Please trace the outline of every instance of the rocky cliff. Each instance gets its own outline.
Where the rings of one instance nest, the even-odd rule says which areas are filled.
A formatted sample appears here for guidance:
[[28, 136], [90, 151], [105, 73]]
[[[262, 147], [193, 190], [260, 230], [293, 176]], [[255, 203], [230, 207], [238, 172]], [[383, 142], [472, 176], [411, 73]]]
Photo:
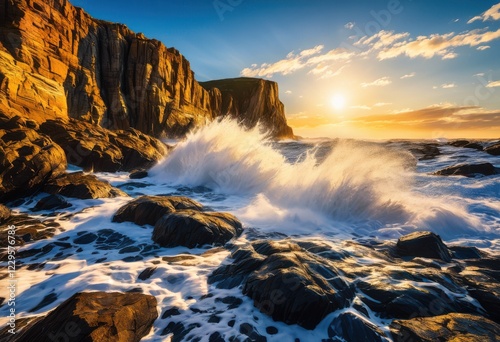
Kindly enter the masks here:
[[215, 98], [212, 105], [220, 115], [229, 115], [239, 120], [248, 127], [253, 127], [258, 123], [269, 129], [271, 134], [276, 137], [293, 137], [293, 130], [287, 124], [284, 111], [284, 104], [279, 100], [278, 83], [259, 79], [242, 77], [240, 78], [217, 80], [200, 83], [204, 88], [215, 94], [220, 91], [222, 96]]
[[[167, 47], [158, 41], [133, 32], [124, 25], [94, 19], [80, 8], [75, 7], [66, 0], [0, 0], [0, 108], [11, 115], [18, 115], [40, 122], [50, 119], [74, 117], [111, 129], [135, 128], [145, 133], [155, 135], [165, 133], [169, 136], [181, 136], [191, 128], [222, 115], [230, 114], [243, 120], [248, 126], [260, 121], [268, 125], [276, 136], [291, 136], [291, 130], [286, 124], [283, 107], [277, 96], [277, 87], [275, 83], [261, 80], [246, 80], [253, 85], [250, 92], [240, 90], [240, 81], [219, 83], [224, 88], [220, 90], [210, 82], [203, 88], [195, 79], [189, 63], [177, 50]], [[232, 84], [239, 88], [232, 91], [228, 86]], [[241, 97], [251, 93], [251, 99]]]

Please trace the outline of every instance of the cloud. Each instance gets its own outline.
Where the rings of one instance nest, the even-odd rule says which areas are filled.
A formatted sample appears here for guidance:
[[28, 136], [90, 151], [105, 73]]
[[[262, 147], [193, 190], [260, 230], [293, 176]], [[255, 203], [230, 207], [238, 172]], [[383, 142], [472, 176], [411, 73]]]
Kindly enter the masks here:
[[347, 29], [349, 29], [349, 30], [354, 28], [355, 24], [354, 22], [349, 22], [347, 23], [343, 26]]
[[371, 107], [364, 105], [356, 105], [354, 106], [349, 107], [352, 109], [370, 110], [371, 110]]
[[409, 74], [406, 74], [400, 77], [400, 79], [405, 79], [414, 77], [416, 74], [417, 73], [413, 72]]
[[348, 66], [344, 65], [339, 68], [335, 69], [330, 65], [321, 64], [319, 65], [309, 71], [308, 74], [319, 76], [320, 79], [324, 79], [332, 77], [337, 76]]
[[470, 24], [478, 20], [484, 21], [491, 20], [500, 20], [500, 3], [495, 5], [494, 5], [489, 9], [480, 15], [472, 18], [466, 23]]
[[328, 78], [335, 75], [335, 71], [331, 70], [331, 65], [324, 64], [339, 61], [347, 61], [355, 54], [353, 53], [341, 48], [333, 49], [326, 52], [327, 53], [320, 54], [324, 48], [324, 45], [318, 45], [312, 48], [304, 50], [297, 54], [292, 51], [283, 59], [273, 63], [264, 63], [259, 66], [254, 64], [248, 68], [244, 68], [241, 72], [241, 76], [252, 77], [271, 77], [275, 74], [287, 75], [307, 67], [312, 67], [317, 70], [311, 73], [317, 75], [324, 71]]
[[360, 83], [363, 88], [367, 87], [376, 86], [386, 86], [392, 83], [392, 82], [389, 77], [383, 77], [371, 82]]
[[388, 31], [382, 30], [377, 33], [369, 37], [366, 35], [353, 44], [359, 46], [363, 45], [370, 46], [372, 50], [378, 50], [388, 46], [390, 46], [399, 41], [410, 36], [409, 32], [399, 33], [394, 33], [394, 31]]
[[372, 106], [376, 107], [380, 107], [385, 106], [392, 105], [392, 103], [380, 102], [376, 103]]
[[445, 89], [454, 88], [456, 87], [456, 84], [454, 83], [444, 83], [446, 84], [442, 84], [441, 87], [441, 88]]
[[491, 88], [496, 87], [500, 87], [500, 81], [491, 81], [493, 82], [489, 82], [486, 86], [486, 87]]
[[477, 51], [478, 50], [482, 51], [490, 48], [490, 46], [486, 45], [485, 46], [481, 46], [477, 47]]
[[500, 127], [500, 110], [496, 110], [490, 111], [480, 107], [455, 106], [449, 104], [441, 105], [432, 106], [417, 110], [409, 110], [394, 114], [371, 115], [350, 119], [352, 122], [366, 126], [390, 128], [399, 128], [404, 127], [414, 129], [430, 129], [434, 130], [445, 129], [458, 129], [491, 128]]
[[292, 94], [292, 91], [291, 90], [287, 90], [286, 89], [285, 94]]
[[[474, 47], [491, 41], [500, 38], [500, 29], [493, 31], [488, 31], [484, 29], [475, 29], [477, 30], [468, 31], [458, 34], [453, 32], [444, 34], [432, 34], [428, 36], [419, 36], [415, 39], [411, 39], [402, 41], [394, 41], [391, 45], [374, 43], [374, 46], [380, 46], [377, 56], [379, 60], [394, 58], [403, 55], [405, 55], [411, 58], [422, 57], [429, 59], [436, 56], [440, 56], [444, 59], [451, 59], [457, 56], [453, 48], [464, 46]], [[371, 38], [378, 39], [377, 34], [367, 39], [371, 41]]]

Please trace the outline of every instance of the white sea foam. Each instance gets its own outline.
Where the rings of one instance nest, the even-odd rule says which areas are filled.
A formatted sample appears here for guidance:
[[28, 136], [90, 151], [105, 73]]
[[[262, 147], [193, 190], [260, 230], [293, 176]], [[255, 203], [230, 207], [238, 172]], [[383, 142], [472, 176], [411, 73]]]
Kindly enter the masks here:
[[268, 227], [290, 234], [318, 233], [318, 231], [362, 233], [374, 233], [378, 230], [386, 235], [399, 235], [415, 229], [435, 230], [446, 239], [463, 235], [480, 233], [489, 234], [495, 231], [468, 212], [465, 204], [445, 196], [415, 191], [415, 172], [411, 166], [416, 162], [410, 154], [374, 143], [355, 141], [337, 141], [328, 156], [320, 158], [317, 148], [304, 153], [295, 163], [290, 163], [266, 138], [258, 129], [246, 130], [233, 121], [226, 119], [201, 128], [179, 143], [171, 154], [151, 171], [157, 182], [170, 181], [180, 184], [194, 186], [202, 185], [223, 193], [248, 198], [247, 205], [237, 210], [237, 214], [249, 224], [263, 228]]

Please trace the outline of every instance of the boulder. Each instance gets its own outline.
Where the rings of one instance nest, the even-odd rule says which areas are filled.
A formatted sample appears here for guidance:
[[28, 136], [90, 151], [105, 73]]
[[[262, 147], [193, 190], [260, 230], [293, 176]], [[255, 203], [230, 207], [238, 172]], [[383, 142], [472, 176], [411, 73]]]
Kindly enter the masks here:
[[86, 174], [82, 172], [76, 172], [72, 173], [68, 173], [51, 180], [44, 186], [43, 190], [48, 193], [53, 194], [57, 194], [69, 197], [81, 199], [111, 198], [121, 196], [128, 196], [127, 194], [120, 190], [111, 186], [108, 182], [100, 180], [95, 176], [90, 174]]
[[102, 342], [106, 341], [125, 342], [138, 342], [149, 333], [154, 322], [158, 316], [156, 299], [152, 296], [138, 293], [94, 292], [78, 293], [65, 301], [47, 315], [33, 324], [20, 331], [17, 341], [30, 341], [49, 342], [57, 340], [74, 341], [87, 341]]
[[207, 244], [216, 245], [223, 245], [231, 239], [240, 235], [243, 230], [241, 222], [231, 214], [215, 212], [202, 212], [194, 210], [181, 210], [165, 215], [159, 219], [155, 225], [152, 238], [155, 242], [162, 246], [166, 247], [185, 246], [189, 248], [200, 247]]
[[18, 117], [10, 118], [0, 112], [0, 201], [4, 201], [13, 199], [28, 195], [40, 189], [47, 181], [64, 173], [67, 166], [67, 162], [64, 152], [61, 147], [54, 143], [50, 138], [43, 134], [39, 134], [35, 130], [26, 127], [26, 121]]
[[445, 341], [489, 342], [493, 342], [497, 341], [500, 334], [500, 325], [483, 317], [469, 314], [451, 313], [450, 314], [432, 317], [419, 317], [407, 320], [397, 320], [390, 324], [390, 328], [394, 341], [420, 341], [424, 342]]
[[385, 333], [382, 331], [375, 325], [360, 315], [350, 312], [346, 312], [339, 315], [333, 319], [328, 328], [328, 334], [330, 338], [341, 338], [346, 341], [353, 342], [384, 342], [388, 340], [385, 337]]
[[67, 157], [68, 163], [79, 166], [87, 170], [110, 172], [121, 171], [130, 171], [139, 168], [150, 168], [167, 153], [167, 147], [160, 141], [136, 130], [130, 129], [123, 131], [111, 131], [74, 118], [68, 120], [48, 120], [40, 125], [40, 130], [53, 138], [56, 143], [63, 147]]
[[489, 154], [493, 155], [498, 156], [500, 155], [500, 143], [495, 143], [497, 144], [490, 145], [483, 150]]
[[133, 222], [139, 225], [148, 224], [154, 226], [160, 218], [166, 214], [175, 212], [177, 210], [183, 210], [188, 209], [201, 211], [203, 207], [201, 204], [187, 197], [177, 196], [141, 196], [129, 202], [120, 208], [115, 214], [112, 221], [121, 223], [126, 221]]
[[459, 140], [455, 141], [448, 144], [455, 147], [459, 147], [466, 148], [475, 149], [479, 151], [481, 151], [483, 150], [483, 146], [480, 144], [475, 142], [471, 142], [466, 140]]
[[231, 288], [241, 285], [243, 293], [253, 299], [254, 306], [274, 319], [289, 324], [297, 324], [307, 329], [314, 329], [319, 322], [330, 313], [349, 305], [354, 296], [354, 291], [352, 287], [343, 277], [335, 265], [328, 260], [306, 251], [296, 244], [286, 241], [256, 241], [245, 247], [236, 248], [231, 255], [233, 263], [221, 266], [209, 276], [209, 283], [214, 283], [219, 288]]
[[477, 174], [481, 174], [486, 176], [493, 175], [499, 173], [497, 169], [490, 163], [483, 163], [479, 164], [463, 164], [451, 166], [441, 170], [435, 172], [434, 175], [449, 176], [457, 176], [459, 175], [469, 177], [473, 177]]
[[[15, 241], [15, 246], [21, 246], [27, 243], [53, 237], [60, 225], [51, 218], [42, 220], [31, 217], [25, 214], [9, 213], [10, 214], [5, 214], [3, 220], [0, 220], [0, 247], [7, 247], [8, 243], [8, 237], [9, 226], [16, 226], [14, 237]], [[0, 211], [6, 207], [0, 205]]]
[[63, 196], [54, 194], [53, 195], [49, 195], [45, 197], [44, 197], [38, 201], [34, 208], [30, 209], [35, 212], [45, 210], [51, 210], [64, 209], [72, 206]]
[[452, 254], [443, 242], [439, 236], [431, 232], [423, 231], [419, 231], [403, 236], [399, 238], [396, 246], [397, 248], [397, 253], [402, 256], [423, 257], [427, 258], [440, 259], [447, 262], [451, 261]]

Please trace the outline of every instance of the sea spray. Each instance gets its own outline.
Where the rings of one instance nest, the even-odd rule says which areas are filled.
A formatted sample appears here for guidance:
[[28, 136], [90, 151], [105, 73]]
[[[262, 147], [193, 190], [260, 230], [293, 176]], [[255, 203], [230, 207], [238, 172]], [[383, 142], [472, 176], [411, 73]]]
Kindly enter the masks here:
[[352, 140], [333, 140], [330, 154], [318, 156], [317, 149], [309, 149], [293, 162], [289, 162], [273, 145], [258, 128], [244, 130], [235, 120], [223, 119], [210, 124], [189, 134], [186, 139], [178, 144], [170, 155], [151, 170], [151, 175], [159, 182], [167, 182], [192, 186], [205, 186], [222, 193], [250, 198], [247, 206], [238, 210], [237, 214], [245, 221], [261, 227], [269, 223], [274, 227], [281, 224], [288, 225], [286, 230], [303, 234], [305, 230], [312, 232], [332, 227], [356, 233], [378, 230], [399, 235], [413, 229], [433, 229], [432, 224], [445, 236], [469, 231], [486, 230], [475, 220], [468, 219], [464, 207], [456, 203], [447, 203], [443, 198], [429, 198], [413, 192], [416, 160], [409, 152], [385, 147], [379, 144]]

